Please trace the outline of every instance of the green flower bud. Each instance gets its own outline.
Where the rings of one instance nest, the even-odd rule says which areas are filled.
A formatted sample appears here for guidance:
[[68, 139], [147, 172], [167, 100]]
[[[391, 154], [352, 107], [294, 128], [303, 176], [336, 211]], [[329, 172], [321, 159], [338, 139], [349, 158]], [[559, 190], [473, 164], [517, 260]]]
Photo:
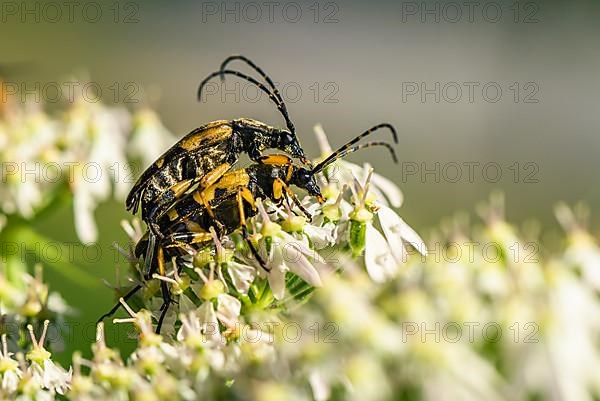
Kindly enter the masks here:
[[199, 251], [194, 255], [193, 259], [193, 263], [194, 267], [201, 268], [202, 268], [207, 264], [213, 260], [213, 257], [210, 250], [206, 249], [202, 249], [204, 250]]
[[24, 316], [33, 317], [37, 315], [42, 309], [42, 305], [38, 301], [34, 299], [30, 299], [29, 301], [24, 304], [22, 308], [22, 312]]
[[357, 257], [361, 255], [366, 245], [366, 234], [367, 224], [353, 219], [350, 223], [349, 242], [353, 257]]
[[203, 299], [207, 301], [215, 298], [219, 295], [225, 292], [225, 288], [223, 284], [220, 280], [211, 280], [206, 282], [199, 292], [199, 296]]
[[339, 221], [341, 217], [341, 212], [339, 206], [336, 204], [326, 204], [322, 207], [322, 211], [325, 217], [329, 220], [335, 222]]
[[303, 216], [291, 216], [285, 220], [282, 224], [282, 229], [287, 232], [291, 233], [296, 232], [302, 232], [305, 224], [306, 224], [306, 218]]
[[373, 213], [372, 213], [365, 208], [364, 207], [360, 207], [358, 208], [353, 210], [349, 215], [350, 220], [356, 221], [362, 223], [364, 223], [372, 221], [373, 217]]
[[37, 347], [36, 345], [31, 351], [26, 354], [26, 358], [31, 361], [34, 362], [38, 363], [39, 365], [43, 365], [44, 361], [50, 358], [51, 357], [51, 353], [46, 350], [42, 347]]
[[216, 263], [220, 265], [225, 264], [232, 260], [234, 254], [233, 250], [229, 249], [224, 249], [221, 253], [217, 255], [217, 258]]
[[261, 234], [266, 237], [272, 237], [276, 235], [281, 231], [281, 227], [279, 224], [272, 222], [266, 222], [262, 227]]
[[186, 274], [182, 274], [177, 280], [176, 278], [177, 284], [176, 284], [171, 285], [171, 290], [174, 295], [180, 295], [190, 286], [191, 282], [191, 281], [190, 277]]

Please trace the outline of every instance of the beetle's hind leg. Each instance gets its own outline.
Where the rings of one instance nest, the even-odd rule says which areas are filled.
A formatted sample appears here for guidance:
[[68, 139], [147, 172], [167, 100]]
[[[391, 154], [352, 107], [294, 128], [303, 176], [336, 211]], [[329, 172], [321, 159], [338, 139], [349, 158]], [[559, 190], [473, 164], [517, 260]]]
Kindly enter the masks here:
[[194, 249], [192, 245], [208, 242], [212, 239], [210, 232], [201, 231], [203, 232], [186, 231], [188, 232], [180, 232], [169, 235], [165, 240], [165, 248], [179, 248], [185, 251], [193, 251]]
[[[147, 246], [145, 258], [145, 271], [143, 274], [143, 279], [146, 281], [150, 280], [157, 267], [156, 263], [152, 263], [152, 258], [154, 257], [155, 239], [154, 235], [150, 233]], [[115, 314], [122, 305], [119, 300], [113, 307], [112, 309], [100, 317], [97, 322], [98, 323], [111, 316]], [[142, 284], [137, 284], [122, 297], [124, 301], [126, 301], [138, 292], [143, 286]]]
[[174, 302], [170, 295], [170, 291], [166, 282], [161, 281], [161, 290], [163, 298], [163, 303], [160, 308], [161, 313], [155, 330], [155, 334], [160, 334], [161, 329], [165, 318], [169, 308], [172, 302]]
[[[113, 306], [113, 308], [99, 318], [96, 323], [97, 324], [101, 322], [105, 319], [114, 315], [117, 311], [122, 305], [120, 301]], [[126, 301], [138, 292], [142, 287], [143, 286], [139, 284], [135, 286], [121, 298], [125, 301]]]
[[[192, 246], [192, 245], [209, 241], [211, 237], [210, 233], [204, 232], [192, 232], [190, 231], [171, 234], [162, 241], [162, 245], [158, 247], [157, 264], [159, 274], [165, 276], [166, 274], [164, 255], [164, 248], [178, 248], [185, 250]], [[161, 330], [164, 320], [172, 303], [179, 303], [171, 297], [171, 292], [166, 282], [161, 280], [161, 292], [163, 299], [163, 303], [160, 308], [161, 313], [158, 320], [156, 328], [156, 333], [159, 334]], [[177, 269], [178, 272], [182, 272], [180, 266], [174, 261], [173, 269]]]
[[242, 231], [242, 235], [248, 246], [252, 254], [259, 264], [266, 272], [270, 272], [271, 269], [268, 267], [249, 237], [245, 215], [244, 208], [244, 200], [248, 202], [255, 209], [255, 203], [254, 198], [252, 194], [247, 187], [239, 187], [236, 197], [238, 206], [238, 211], [240, 220], [240, 224]]

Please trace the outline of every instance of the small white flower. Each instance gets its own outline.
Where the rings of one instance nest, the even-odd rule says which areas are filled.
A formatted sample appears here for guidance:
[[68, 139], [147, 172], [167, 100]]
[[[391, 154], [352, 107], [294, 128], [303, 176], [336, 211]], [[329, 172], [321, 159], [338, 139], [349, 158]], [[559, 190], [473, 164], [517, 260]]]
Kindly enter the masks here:
[[4, 393], [12, 393], [16, 390], [23, 372], [19, 368], [19, 364], [16, 360], [12, 358], [13, 353], [8, 352], [8, 348], [6, 334], [2, 334], [2, 352], [0, 355], [0, 374], [2, 377], [1, 388]]
[[138, 332], [140, 345], [144, 347], [149, 346], [154, 346], [159, 345], [162, 341], [162, 336], [154, 332], [154, 328], [152, 324], [152, 313], [143, 309], [137, 312], [132, 309], [122, 297], [119, 301], [123, 307], [130, 316], [129, 318], [113, 319], [113, 323], [132, 323]]
[[[226, 247], [216, 234], [215, 230], [211, 227], [210, 231], [212, 235], [215, 246], [215, 262], [217, 265], [217, 272], [224, 288], [226, 287], [224, 278], [222, 277], [221, 268], [225, 268], [232, 281], [233, 285], [237, 291], [246, 295], [250, 287], [256, 276], [256, 268], [247, 264], [241, 263], [234, 259], [234, 253], [233, 249], [229, 249], [235, 245], [229, 241], [227, 244], [230, 248], [226, 248]], [[214, 269], [214, 264], [211, 262], [211, 269]]]
[[93, 214], [98, 204], [109, 198], [113, 185], [116, 197], [120, 199], [124, 197], [128, 189], [129, 185], [126, 181], [125, 169], [127, 162], [125, 155], [126, 137], [129, 124], [128, 117], [122, 110], [108, 108], [98, 104], [91, 105], [87, 102], [77, 102], [72, 111], [71, 123], [66, 127], [67, 135], [73, 143], [83, 143], [87, 146], [72, 152], [77, 164], [71, 179], [71, 185], [74, 193], [75, 221], [77, 234], [81, 241], [85, 243], [95, 242], [97, 238], [97, 230]]
[[233, 286], [242, 294], [247, 294], [250, 287], [255, 278], [256, 274], [256, 268], [252, 266], [234, 261], [234, 260], [227, 262], [227, 271], [232, 281]]
[[46, 306], [48, 310], [49, 310], [60, 315], [64, 315], [68, 314], [73, 313], [73, 308], [70, 307], [59, 293], [54, 292], [49, 294]]
[[[208, 301], [202, 304], [197, 310], [184, 315], [179, 315], [182, 325], [177, 334], [177, 340], [182, 342], [191, 349], [196, 350], [202, 349], [203, 356], [212, 368], [217, 369], [222, 369], [225, 363], [225, 357], [221, 349], [226, 345], [226, 341], [220, 331], [217, 317], [212, 302]], [[208, 374], [204, 370], [203, 375]]]
[[[406, 254], [405, 241], [416, 248], [421, 254], [426, 255], [427, 251], [424, 243], [415, 231], [411, 228], [391, 209], [384, 205], [379, 205], [369, 200], [369, 192], [371, 188], [371, 180], [374, 174], [368, 173], [363, 185], [356, 179], [354, 180], [353, 197], [355, 206], [354, 210], [350, 213], [349, 242], [355, 256], [360, 255], [364, 249], [365, 255], [365, 266], [371, 278], [376, 282], [384, 282], [395, 275], [400, 265], [406, 261]], [[377, 214], [384, 236], [373, 225], [373, 214]]]
[[235, 329], [237, 324], [239, 324], [239, 319], [241, 308], [241, 302], [236, 298], [228, 294], [219, 294], [217, 298], [217, 312], [216, 310], [217, 319], [225, 326], [231, 329]]
[[365, 255], [364, 259], [366, 268], [369, 275], [375, 282], [381, 283], [395, 276], [399, 266], [397, 262], [395, 261], [389, 246], [382, 234], [373, 227], [372, 224], [367, 224], [366, 231], [366, 236]]
[[135, 218], [130, 221], [128, 220], [121, 220], [120, 224], [132, 243], [136, 244], [140, 241], [144, 234], [144, 232], [142, 229], [140, 221], [138, 218]]
[[330, 399], [331, 393], [331, 385], [322, 373], [313, 370], [309, 375], [309, 381], [315, 401], [325, 401]]
[[221, 346], [225, 344], [225, 340], [221, 334], [217, 316], [212, 302], [206, 301], [198, 308], [195, 314], [190, 313], [188, 319], [188, 323], [179, 330], [178, 339], [184, 339], [189, 337], [192, 335], [201, 336], [204, 342], [213, 346]]
[[72, 370], [66, 371], [61, 367], [57, 365], [50, 359], [51, 355], [43, 346], [47, 332], [49, 321], [45, 320], [43, 330], [39, 340], [37, 341], [31, 325], [27, 326], [33, 346], [33, 349], [27, 354], [27, 358], [32, 362], [29, 368], [29, 373], [46, 388], [57, 392], [62, 395], [69, 389], [72, 374]]
[[278, 215], [284, 218], [282, 228], [308, 247], [310, 246], [317, 250], [322, 249], [335, 243], [335, 239], [333, 233], [335, 229], [335, 225], [330, 221], [325, 223], [323, 214], [320, 209], [322, 205], [311, 203], [312, 197], [306, 197], [303, 202], [306, 206], [306, 210], [313, 218], [311, 222], [307, 222], [307, 217], [300, 215], [295, 215], [291, 210], [289, 205], [285, 204], [287, 213], [285, 213], [279, 208], [275, 209]]
[[413, 247], [423, 256], [427, 256], [427, 248], [424, 242], [416, 232], [399, 216], [390, 208], [383, 205], [378, 206], [377, 216], [386, 239], [397, 263], [404, 263], [406, 259], [405, 241]]
[[584, 229], [586, 221], [579, 221], [574, 212], [565, 204], [561, 203], [555, 207], [555, 214], [559, 222], [568, 235], [567, 239], [569, 245], [565, 252], [565, 256], [570, 265], [581, 270], [584, 279], [588, 283], [596, 290], [600, 290], [600, 249], [596, 243], [596, 240]]
[[[61, 367], [56, 365], [52, 360], [48, 359], [44, 361], [43, 366], [42, 382], [45, 388], [52, 389], [63, 396], [68, 389], [69, 389], [72, 376], [72, 370], [66, 371]], [[36, 363], [32, 363], [31, 369], [35, 367]]]
[[[268, 256], [266, 263], [270, 270], [268, 273], [268, 281], [274, 296], [279, 300], [284, 297], [285, 289], [285, 273], [289, 271], [293, 272], [313, 287], [318, 287], [322, 285], [320, 277], [318, 272], [307, 257], [309, 257], [318, 262], [324, 263], [323, 259], [319, 256], [317, 252], [306, 247], [303, 243], [284, 231], [279, 224], [272, 222], [262, 203], [263, 202], [257, 201], [257, 206], [260, 212], [262, 219], [262, 228], [261, 232], [263, 239], [261, 243], [262, 249]], [[267, 249], [267, 238], [270, 244], [270, 249]]]

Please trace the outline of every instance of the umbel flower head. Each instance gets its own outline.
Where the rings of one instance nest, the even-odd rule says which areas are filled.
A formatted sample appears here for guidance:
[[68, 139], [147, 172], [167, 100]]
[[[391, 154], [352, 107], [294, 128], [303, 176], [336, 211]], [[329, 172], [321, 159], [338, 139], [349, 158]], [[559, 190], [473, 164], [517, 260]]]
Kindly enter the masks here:
[[31, 363], [28, 372], [32, 376], [32, 380], [37, 381], [44, 388], [63, 395], [69, 387], [72, 374], [72, 370], [66, 371], [61, 367], [55, 364], [51, 359], [51, 353], [44, 348], [44, 342], [46, 338], [49, 322], [46, 320], [43, 325], [43, 331], [38, 341], [35, 337], [32, 324], [27, 326], [32, 344], [32, 349], [26, 355], [27, 360]]
[[[320, 205], [308, 196], [301, 201], [313, 219], [264, 199], [257, 202], [257, 216], [248, 220], [250, 237], [269, 269], [265, 270], [255, 261], [238, 232], [221, 238], [212, 230], [212, 242], [166, 261], [165, 270], [144, 284], [135, 301], [120, 301], [128, 316], [115, 321], [132, 326], [139, 343], [126, 359], [106, 341], [103, 323], [98, 324], [90, 359], [74, 354], [73, 367], [66, 370], [54, 361], [50, 338], [66, 308], [43, 282], [41, 271], [11, 281], [0, 270], [0, 297], [3, 327], [15, 328], [3, 335], [0, 353], [0, 399], [21, 400], [255, 400], [449, 400], [600, 400], [600, 383], [596, 373], [600, 364], [600, 301], [597, 270], [599, 250], [597, 237], [586, 228], [586, 209], [557, 206], [557, 218], [567, 233], [563, 251], [530, 253], [529, 242], [539, 243], [538, 234], [523, 231], [505, 220], [503, 199], [495, 195], [482, 214], [482, 224], [472, 227], [459, 218], [446, 225], [432, 237], [442, 245], [441, 256], [410, 258], [410, 249], [426, 254], [424, 243], [395, 211], [401, 195], [369, 167], [338, 161], [319, 177], [327, 201]], [[168, 286], [173, 301], [160, 334], [154, 332], [161, 311], [160, 284]], [[123, 225], [134, 243], [143, 236], [140, 224]], [[472, 252], [443, 253], [459, 241], [471, 244]], [[143, 263], [127, 253], [137, 279]], [[499, 250], [497, 259], [489, 260], [489, 243]], [[51, 315], [51, 323], [41, 321]]]
[[[359, 167], [345, 161], [339, 161], [328, 167], [320, 177], [328, 200], [322, 205], [310, 196], [304, 198], [301, 203], [312, 215], [311, 222], [284, 203], [281, 207], [268, 200], [257, 199], [258, 215], [249, 220], [250, 236], [256, 248], [268, 266], [268, 270], [263, 269], [250, 255], [249, 249], [236, 233], [228, 237], [219, 238], [211, 227], [213, 243], [206, 248], [188, 249], [189, 255], [173, 258], [168, 265], [167, 275], [156, 275], [152, 277], [166, 283], [180, 313], [186, 314], [200, 307], [203, 315], [211, 310], [209, 304], [228, 296], [237, 299], [246, 309], [255, 311], [275, 307], [285, 308], [285, 303], [293, 299], [302, 298], [312, 290], [322, 285], [321, 273], [338, 269], [334, 260], [327, 260], [323, 255], [335, 256], [350, 249], [350, 255], [364, 267], [374, 281], [383, 282], [395, 276], [399, 267], [407, 261], [406, 245], [410, 245], [426, 255], [426, 246], [417, 234], [388, 206], [390, 202], [397, 205], [401, 199], [400, 190], [384, 178], [376, 175], [370, 166]], [[160, 316], [162, 308], [161, 293], [153, 290], [145, 302], [152, 316]], [[172, 333], [178, 319], [176, 313], [167, 316], [164, 332]], [[125, 225], [133, 242], [139, 239], [138, 231]], [[329, 148], [321, 132], [318, 137], [325, 153]]]
[[93, 213], [100, 203], [107, 200], [113, 195], [118, 199], [123, 199], [127, 190], [128, 182], [133, 174], [127, 155], [134, 161], [139, 158], [146, 165], [160, 154], [165, 147], [172, 142], [172, 137], [162, 125], [155, 113], [146, 107], [133, 114], [123, 107], [110, 107], [99, 102], [88, 101], [81, 95], [69, 102], [65, 110], [52, 114], [44, 110], [44, 106], [34, 101], [23, 104], [13, 104], [0, 119], [0, 159], [5, 161], [7, 167], [3, 169], [3, 184], [0, 188], [0, 232], [6, 216], [16, 215], [26, 219], [33, 219], [37, 214], [61, 201], [61, 194], [68, 192], [73, 198], [75, 229], [80, 240], [84, 243], [96, 242], [98, 233]]

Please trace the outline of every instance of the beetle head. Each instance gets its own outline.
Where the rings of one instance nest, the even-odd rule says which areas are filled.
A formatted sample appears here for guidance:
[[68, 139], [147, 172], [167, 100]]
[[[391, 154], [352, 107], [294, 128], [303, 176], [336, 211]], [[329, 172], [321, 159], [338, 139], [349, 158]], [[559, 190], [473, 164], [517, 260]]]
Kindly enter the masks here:
[[319, 187], [316, 181], [315, 176], [311, 171], [301, 167], [295, 167], [292, 176], [290, 183], [294, 185], [307, 191], [311, 196], [315, 196], [320, 203], [324, 202], [324, 199], [322, 195]]

